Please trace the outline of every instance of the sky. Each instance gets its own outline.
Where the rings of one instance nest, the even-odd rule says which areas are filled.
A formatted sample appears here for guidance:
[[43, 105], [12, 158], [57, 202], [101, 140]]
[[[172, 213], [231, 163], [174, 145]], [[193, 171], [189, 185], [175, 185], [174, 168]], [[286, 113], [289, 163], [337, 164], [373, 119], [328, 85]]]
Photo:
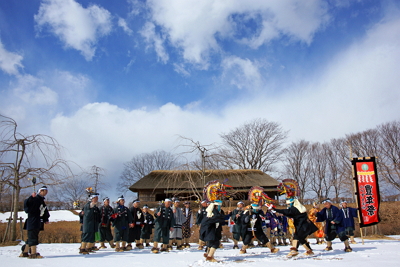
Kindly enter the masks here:
[[20, 132], [24, 134], [47, 134], [55, 138], [65, 149], [65, 158], [73, 161], [85, 168], [95, 165], [107, 170], [107, 180], [113, 188], [123, 170], [123, 164], [136, 155], [159, 150], [173, 151], [180, 142], [178, 136], [184, 136], [204, 144], [221, 143], [220, 135], [256, 118], [261, 118], [280, 123], [283, 129], [289, 131], [289, 141], [305, 140], [322, 142], [375, 127], [380, 124], [399, 119], [400, 74], [400, 1], [381, 0], [308, 0], [250, 1], [235, 0], [205, 1], [185, 0], [122, 0], [116, 1], [56, 0], [0, 1], [0, 113], [17, 121]]

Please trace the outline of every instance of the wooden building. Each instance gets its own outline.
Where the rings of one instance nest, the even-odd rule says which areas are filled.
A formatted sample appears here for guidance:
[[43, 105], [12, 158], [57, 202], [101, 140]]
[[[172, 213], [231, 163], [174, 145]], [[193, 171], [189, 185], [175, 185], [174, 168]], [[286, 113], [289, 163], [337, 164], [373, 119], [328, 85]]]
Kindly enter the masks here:
[[236, 200], [243, 200], [247, 199], [247, 195], [250, 188], [254, 186], [260, 186], [264, 188], [264, 192], [272, 198], [276, 199], [278, 181], [267, 174], [259, 170], [206, 170], [203, 175], [202, 171], [170, 170], [172, 171], [158, 170], [151, 172], [135, 183], [128, 189], [138, 194], [138, 198], [142, 201], [160, 201], [166, 198], [179, 197], [180, 199], [195, 200], [199, 198], [203, 198], [203, 191], [204, 185], [213, 180], [218, 180], [232, 187], [227, 189], [229, 196]]

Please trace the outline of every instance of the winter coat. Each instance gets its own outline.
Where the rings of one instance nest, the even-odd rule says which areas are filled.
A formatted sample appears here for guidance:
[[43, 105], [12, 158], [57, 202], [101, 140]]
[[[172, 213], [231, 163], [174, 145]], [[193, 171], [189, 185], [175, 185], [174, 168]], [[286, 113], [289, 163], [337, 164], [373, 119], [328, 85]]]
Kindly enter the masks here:
[[149, 233], [151, 234], [154, 227], [154, 219], [153, 215], [149, 213], [144, 213], [143, 211], [143, 215], [144, 221], [143, 220], [144, 225], [141, 231], [143, 232], [141, 233]]
[[[237, 208], [233, 210], [231, 215], [231, 219], [234, 223], [232, 230], [233, 233], [241, 233], [242, 229], [242, 225], [243, 209], [239, 209]], [[235, 215], [239, 215], [238, 217]]]
[[271, 230], [272, 231], [278, 231], [279, 223], [279, 221], [276, 215], [276, 214], [271, 211], [267, 211], [267, 212], [265, 216], [268, 223], [267, 224], [267, 228], [268, 226]]
[[302, 213], [295, 207], [293, 206], [286, 209], [275, 209], [275, 211], [284, 215], [290, 218], [293, 218], [293, 223], [295, 227], [295, 234], [298, 239], [304, 239], [309, 235], [313, 233], [319, 229], [308, 219], [307, 211]]
[[144, 223], [144, 218], [142, 210], [139, 208], [131, 207], [130, 210], [131, 213], [133, 218], [134, 227], [141, 227]]
[[129, 224], [133, 222], [133, 218], [131, 213], [129, 209], [127, 207], [119, 205], [119, 206], [114, 209], [113, 213], [114, 214], [110, 216], [110, 220], [112, 221], [112, 226], [116, 228], [119, 231], [123, 230], [127, 230], [129, 228]]
[[[175, 220], [173, 212], [171, 207], [166, 208], [165, 206], [162, 206], [158, 207], [154, 215], [155, 217], [155, 228], [169, 229], [175, 225]], [[161, 214], [159, 217], [156, 213], [161, 212]]]
[[[323, 209], [319, 212], [317, 212], [317, 222], [321, 222], [326, 221], [324, 232], [327, 236], [332, 230], [334, 230], [338, 233], [345, 231], [345, 228], [343, 222], [344, 217], [343, 216], [343, 212], [339, 210], [336, 206], [332, 205], [331, 206], [332, 216], [328, 216], [328, 209], [326, 208]], [[330, 223], [334, 220], [335, 224]]]
[[222, 237], [222, 225], [225, 221], [225, 215], [223, 211], [223, 210], [218, 211], [218, 209], [214, 208], [213, 212], [213, 216], [209, 218], [209, 217], [205, 216], [202, 221], [200, 231], [200, 239], [204, 241], [214, 241], [218, 240], [219, 241]]
[[[264, 215], [262, 210], [260, 210], [256, 213], [250, 210], [246, 210], [241, 217], [242, 222], [241, 223], [242, 228], [241, 229], [241, 235], [243, 240], [245, 239], [245, 235], [249, 232], [254, 232], [258, 231], [259, 233], [263, 232], [262, 226], [262, 222], [264, 218]], [[255, 219], [254, 224], [253, 226], [251, 220]]]
[[100, 209], [100, 223], [99, 227], [108, 227], [108, 229], [111, 225], [110, 217], [113, 213], [113, 209], [110, 205], [106, 206], [103, 205]]
[[91, 202], [89, 202], [84, 205], [83, 210], [83, 217], [82, 232], [85, 233], [97, 232], [101, 218], [100, 217], [100, 212], [99, 208], [95, 205], [91, 207]]
[[200, 225], [201, 224], [203, 219], [205, 218], [207, 213], [206, 211], [207, 207], [201, 207], [198, 211], [197, 217], [196, 220], [196, 225]]
[[358, 217], [357, 209], [349, 207], [348, 207], [345, 209], [343, 208], [339, 210], [343, 213], [343, 225], [345, 228], [350, 227], [354, 229], [355, 226], [354, 221], [354, 217]]
[[24, 201], [24, 210], [28, 215], [28, 217], [24, 225], [24, 229], [29, 230], [39, 229], [42, 230], [44, 229], [44, 223], [48, 222], [49, 220], [50, 215], [48, 210], [44, 201], [44, 197], [38, 194], [34, 197], [31, 196]]

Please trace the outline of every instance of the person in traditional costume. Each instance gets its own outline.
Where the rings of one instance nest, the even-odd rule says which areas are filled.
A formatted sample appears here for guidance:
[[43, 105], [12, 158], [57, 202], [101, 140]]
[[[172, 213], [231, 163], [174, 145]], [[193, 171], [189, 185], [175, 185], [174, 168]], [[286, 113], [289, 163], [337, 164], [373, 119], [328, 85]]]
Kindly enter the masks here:
[[133, 226], [133, 217], [128, 207], [124, 206], [125, 200], [121, 194], [117, 201], [118, 206], [114, 209], [113, 213], [110, 217], [110, 219], [114, 228], [114, 232], [115, 250], [117, 252], [122, 252], [127, 250], [126, 247], [129, 237], [129, 228]]
[[200, 231], [202, 220], [206, 217], [207, 213], [207, 211], [206, 210], [209, 204], [209, 202], [205, 199], [204, 198], [201, 202], [201, 206], [198, 211], [196, 219], [196, 225], [199, 226], [199, 243], [198, 250], [203, 250], [205, 245], [205, 242], [202, 240], [201, 239]]
[[144, 225], [141, 230], [141, 237], [140, 235], [141, 240], [139, 241], [143, 244], [146, 244], [146, 248], [150, 246], [149, 242], [152, 231], [154, 227], [154, 218], [152, 214], [150, 213], [149, 212], [149, 208], [146, 204], [145, 206], [144, 204], [143, 209]]
[[354, 220], [355, 217], [358, 217], [357, 209], [355, 208], [348, 207], [347, 202], [348, 201], [344, 200], [340, 203], [341, 209], [341, 210], [343, 213], [344, 220], [344, 224], [346, 235], [348, 235], [350, 238], [350, 243], [353, 244], [357, 244], [357, 243], [354, 238], [355, 225]]
[[81, 247], [79, 253], [82, 254], [87, 254], [91, 252], [94, 253], [95, 250], [99, 250], [95, 246], [95, 233], [99, 231], [100, 215], [100, 211], [97, 206], [98, 198], [99, 193], [91, 192], [89, 197], [89, 201], [84, 206], [82, 212], [83, 217], [82, 224], [82, 240]]
[[261, 242], [261, 246], [265, 246], [269, 248], [272, 253], [276, 253], [280, 250], [276, 248], [273, 245], [265, 234], [262, 228], [262, 222], [265, 218], [262, 210], [258, 204], [253, 203], [244, 211], [242, 217], [241, 215], [242, 223], [241, 222], [242, 227], [241, 231], [242, 235], [243, 245], [239, 253], [241, 254], [245, 254], [247, 249], [253, 238], [257, 238]]
[[313, 207], [309, 210], [308, 215], [309, 220], [313, 222], [315, 224], [318, 229], [315, 233], [314, 231], [314, 235], [316, 239], [316, 244], [323, 244], [324, 242], [323, 238], [324, 236], [324, 226], [323, 222], [317, 222], [317, 218], [316, 213], [320, 211], [320, 210], [316, 202], [313, 202]]
[[184, 217], [182, 209], [180, 207], [180, 201], [179, 199], [175, 199], [172, 208], [174, 217], [175, 225], [174, 223], [173, 228], [170, 232], [170, 239], [168, 248], [171, 250], [173, 249], [173, 245], [176, 245], [176, 250], [180, 250], [184, 249], [182, 245], [182, 226], [185, 221], [186, 218]]
[[126, 249], [129, 250], [133, 249], [132, 242], [136, 242], [136, 248], [139, 249], [143, 249], [144, 247], [140, 240], [141, 231], [144, 223], [144, 218], [143, 213], [140, 207], [140, 201], [137, 199], [133, 201], [132, 206], [130, 209], [133, 218], [133, 222], [132, 227], [129, 228], [129, 235], [127, 247]]
[[108, 197], [103, 198], [103, 205], [100, 209], [100, 222], [99, 226], [100, 244], [100, 249], [103, 248], [107, 248], [105, 245], [105, 241], [106, 241], [110, 244], [111, 248], [115, 248], [115, 247], [111, 230], [111, 224], [110, 217], [113, 213], [113, 209], [110, 205], [110, 201]]
[[207, 213], [206, 217], [202, 221], [200, 231], [200, 239], [207, 243], [207, 251], [203, 254], [207, 261], [214, 262], [218, 262], [214, 257], [215, 252], [220, 246], [220, 241], [222, 237], [222, 225], [225, 221], [225, 216], [221, 209], [222, 201], [216, 200], [206, 208]]
[[185, 220], [183, 224], [182, 225], [182, 234], [183, 242], [182, 247], [185, 248], [190, 248], [189, 239], [190, 241], [191, 233], [191, 229], [193, 225], [194, 220], [193, 219], [193, 213], [191, 208], [190, 207], [190, 203], [189, 201], [185, 201], [184, 203], [184, 207], [182, 209], [183, 215], [185, 218]]
[[[163, 252], [168, 252], [168, 248], [170, 235], [170, 231], [172, 231], [175, 224], [175, 220], [173, 211], [171, 207], [173, 201], [169, 199], [165, 199], [164, 204], [159, 206], [154, 214], [155, 218], [155, 222], [154, 241], [153, 248], [150, 250], [154, 253]], [[163, 244], [161, 249], [158, 248], [158, 243], [162, 240]]]
[[234, 244], [233, 249], [239, 249], [238, 244], [239, 240], [241, 239], [242, 223], [242, 217], [244, 210], [244, 202], [240, 201], [237, 204], [237, 208], [233, 210], [231, 215], [231, 219], [234, 223], [233, 228], [232, 226], [233, 240]]
[[286, 246], [289, 244], [286, 242], [288, 227], [288, 221], [287, 217], [281, 214], [277, 214], [277, 218], [279, 222], [278, 231], [278, 245], [281, 246]]
[[346, 234], [344, 223], [344, 217], [343, 212], [339, 210], [336, 206], [333, 205], [331, 199], [327, 199], [323, 201], [324, 207], [321, 211], [316, 213], [317, 217], [317, 222], [321, 222], [325, 221], [325, 238], [327, 242], [327, 247], [324, 249], [327, 251], [333, 250], [332, 245], [332, 241], [338, 236], [341, 241], [344, 242], [345, 247], [344, 252], [351, 252], [352, 250], [349, 243], [348, 237]]
[[[317, 228], [308, 218], [307, 211], [305, 207], [301, 204], [296, 197], [298, 190], [297, 182], [293, 180], [289, 179], [285, 179], [278, 187], [280, 190], [280, 194], [286, 194], [286, 201], [287, 209], [276, 209], [272, 204], [266, 204], [268, 208], [276, 211], [276, 212], [293, 219], [295, 230], [294, 237], [292, 242], [292, 246], [288, 255], [286, 256], [289, 258], [299, 255], [298, 249], [301, 244], [306, 250], [305, 256], [306, 255], [310, 256], [314, 254], [308, 241], [307, 242], [307, 237], [311, 234], [317, 230]], [[290, 183], [293, 187], [289, 187]]]
[[26, 229], [28, 233], [28, 237], [25, 246], [19, 257], [26, 257], [30, 259], [37, 259], [44, 258], [37, 251], [37, 245], [39, 245], [39, 235], [40, 231], [44, 230], [44, 224], [47, 224], [49, 221], [50, 214], [44, 201], [47, 194], [48, 190], [46, 186], [42, 186], [37, 192], [33, 192], [31, 196], [24, 201], [24, 210], [28, 216], [24, 225], [24, 229]]

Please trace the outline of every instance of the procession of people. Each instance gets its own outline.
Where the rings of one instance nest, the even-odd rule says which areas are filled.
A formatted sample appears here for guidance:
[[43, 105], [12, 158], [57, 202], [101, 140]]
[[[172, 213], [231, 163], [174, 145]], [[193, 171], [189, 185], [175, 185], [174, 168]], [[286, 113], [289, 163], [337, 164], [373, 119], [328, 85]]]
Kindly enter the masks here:
[[[116, 252], [124, 252], [134, 249], [142, 250], [149, 246], [152, 253], [168, 252], [174, 249], [179, 250], [189, 249], [192, 236], [197, 225], [198, 231], [198, 244], [197, 249], [204, 250], [205, 261], [218, 262], [215, 256], [216, 251], [222, 247], [223, 228], [228, 218], [232, 226], [232, 233], [233, 249], [239, 249], [238, 254], [246, 254], [248, 249], [253, 247], [256, 240], [259, 246], [268, 248], [270, 253], [280, 253], [280, 249], [275, 246], [287, 246], [286, 238], [290, 239], [291, 248], [286, 257], [291, 258], [299, 255], [298, 249], [301, 244], [305, 249], [304, 256], [311, 256], [315, 254], [311, 246], [310, 237], [316, 237], [316, 244], [321, 244], [324, 236], [327, 245], [325, 251], [333, 250], [332, 241], [337, 237], [345, 244], [344, 252], [351, 252], [350, 241], [354, 244], [354, 232], [355, 228], [354, 219], [357, 215], [357, 209], [348, 207], [346, 201], [340, 202], [341, 210], [333, 205], [329, 198], [321, 202], [325, 206], [321, 210], [315, 202], [309, 212], [300, 202], [296, 196], [296, 189], [281, 185], [279, 193], [286, 194], [286, 208], [277, 208], [274, 201], [256, 191], [248, 199], [252, 202], [246, 206], [244, 201], [238, 201], [235, 209], [226, 211], [222, 208], [223, 202], [219, 196], [207, 197], [201, 201], [197, 212], [193, 210], [193, 202], [183, 200], [183, 207], [179, 198], [165, 199], [157, 207], [151, 208], [146, 204], [142, 207], [139, 199], [134, 200], [129, 207], [125, 205], [125, 199], [122, 195], [115, 201], [116, 207], [112, 208], [108, 197], [103, 198], [102, 205], [99, 205], [99, 193], [89, 191], [88, 200], [79, 215], [81, 224], [82, 238], [79, 254], [87, 255], [101, 249], [107, 249], [106, 243]], [[44, 197], [47, 193], [47, 187], [44, 186], [26, 200], [24, 206], [28, 216], [25, 227], [28, 231], [28, 239], [20, 256], [33, 259], [43, 258], [36, 250], [39, 232], [43, 229], [43, 224], [48, 222], [50, 215], [44, 203]], [[96, 241], [101, 243], [99, 247], [95, 246]], [[242, 242], [241, 249], [238, 242]], [[290, 230], [290, 224], [294, 229]], [[321, 237], [322, 227], [324, 230]]]

